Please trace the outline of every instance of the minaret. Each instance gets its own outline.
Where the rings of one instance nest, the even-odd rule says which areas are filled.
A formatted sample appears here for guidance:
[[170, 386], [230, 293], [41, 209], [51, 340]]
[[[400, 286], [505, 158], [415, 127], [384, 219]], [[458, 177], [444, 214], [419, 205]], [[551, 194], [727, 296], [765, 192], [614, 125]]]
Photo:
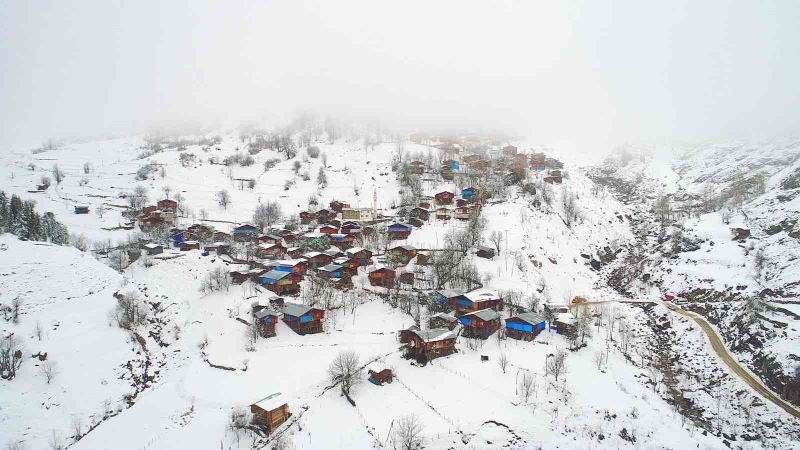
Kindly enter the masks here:
[[377, 217], [377, 190], [375, 186], [373, 189], [373, 220], [378, 218]]

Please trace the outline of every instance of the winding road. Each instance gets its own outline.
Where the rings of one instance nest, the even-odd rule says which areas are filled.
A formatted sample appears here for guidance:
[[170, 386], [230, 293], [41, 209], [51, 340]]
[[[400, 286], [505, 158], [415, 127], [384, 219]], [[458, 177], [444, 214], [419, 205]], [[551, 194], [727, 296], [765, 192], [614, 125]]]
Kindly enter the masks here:
[[707, 337], [713, 350], [722, 362], [743, 381], [755, 391], [763, 398], [773, 403], [791, 415], [796, 418], [800, 418], [800, 410], [799, 410], [783, 400], [764, 385], [746, 369], [729, 353], [722, 340], [715, 330], [705, 319], [694, 313], [686, 311], [675, 305], [664, 302], [659, 302], [676, 313], [694, 320], [700, 327]]

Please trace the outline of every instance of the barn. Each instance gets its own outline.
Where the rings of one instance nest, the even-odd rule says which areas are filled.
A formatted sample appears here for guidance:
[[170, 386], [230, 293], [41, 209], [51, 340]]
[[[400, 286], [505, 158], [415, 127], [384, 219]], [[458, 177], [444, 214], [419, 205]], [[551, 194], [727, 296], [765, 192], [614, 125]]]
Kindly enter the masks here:
[[268, 434], [271, 433], [291, 417], [286, 399], [279, 391], [266, 397], [251, 405], [250, 409], [252, 416], [252, 421], [253, 425], [266, 430]]
[[360, 247], [354, 247], [345, 251], [346, 255], [357, 262], [359, 266], [366, 266], [371, 263], [372, 253], [371, 251]]
[[500, 329], [501, 325], [499, 312], [488, 308], [477, 311], [471, 312], [460, 317], [459, 320], [463, 327], [463, 336], [473, 338], [486, 339]]
[[153, 243], [146, 243], [141, 245], [142, 250], [143, 250], [149, 255], [157, 255], [163, 253], [163, 246], [159, 244]]
[[416, 218], [424, 221], [428, 221], [430, 217], [430, 210], [426, 208], [420, 207], [416, 207], [410, 210], [410, 215], [412, 218]]
[[530, 312], [524, 312], [513, 316], [505, 320], [506, 330], [506, 335], [511, 338], [519, 340], [531, 341], [543, 330], [546, 328], [546, 322], [543, 315]]
[[285, 303], [283, 310], [283, 321], [298, 334], [302, 335], [319, 333], [323, 331], [322, 321], [324, 318], [324, 310], [304, 305], [293, 303]]
[[555, 319], [552, 323], [551, 328], [555, 328], [555, 331], [559, 334], [566, 335], [574, 332], [576, 325], [576, 320], [571, 313], [566, 312], [562, 312], [557, 315]]

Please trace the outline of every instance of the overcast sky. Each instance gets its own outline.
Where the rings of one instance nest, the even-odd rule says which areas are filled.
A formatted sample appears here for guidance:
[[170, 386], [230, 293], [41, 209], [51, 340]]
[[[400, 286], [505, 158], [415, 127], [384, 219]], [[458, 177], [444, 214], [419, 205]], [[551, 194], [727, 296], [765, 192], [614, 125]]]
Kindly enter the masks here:
[[548, 1], [310, 1], [214, 2], [208, 5], [198, 1], [0, 1], [0, 140], [6, 147], [54, 137], [136, 132], [153, 123], [180, 123], [198, 120], [223, 124], [310, 109], [361, 114], [418, 125], [477, 125], [509, 129], [540, 142], [571, 141], [588, 150], [634, 138], [677, 138], [760, 137], [797, 132], [800, 117], [800, 1], [576, 1], [559, 3]]

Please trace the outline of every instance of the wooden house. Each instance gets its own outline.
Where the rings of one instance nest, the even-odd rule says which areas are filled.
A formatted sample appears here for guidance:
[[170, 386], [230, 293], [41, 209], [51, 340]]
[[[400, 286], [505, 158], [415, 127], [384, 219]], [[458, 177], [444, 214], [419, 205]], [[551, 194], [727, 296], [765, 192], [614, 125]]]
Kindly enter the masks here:
[[213, 241], [222, 242], [227, 242], [231, 240], [232, 240], [232, 236], [228, 233], [227, 233], [220, 231], [214, 231], [212, 234], [212, 239]]
[[264, 234], [257, 236], [255, 240], [256, 244], [282, 244], [283, 240], [283, 237], [275, 234]]
[[550, 184], [561, 184], [563, 180], [562, 178], [562, 174], [560, 170], [550, 170], [549, 175], [543, 178], [543, 181]]
[[285, 422], [291, 416], [286, 399], [281, 393], [277, 392], [266, 397], [251, 405], [250, 406], [250, 411], [252, 415], [252, 424], [263, 429], [268, 433], [272, 432]]
[[425, 209], [430, 210], [432, 206], [432, 204], [430, 200], [423, 200], [419, 202], [418, 207]]
[[391, 248], [389, 251], [392, 261], [405, 265], [412, 259], [417, 256], [417, 251], [415, 247], [408, 245], [401, 245]]
[[157, 255], [163, 253], [163, 246], [159, 244], [153, 243], [146, 243], [141, 245], [142, 250], [143, 250], [149, 255]]
[[329, 225], [324, 225], [319, 228], [318, 232], [324, 234], [329, 234], [327, 235], [335, 234], [339, 232], [339, 228]]
[[420, 330], [419, 326], [412, 325], [407, 328], [399, 330], [398, 335], [398, 341], [403, 344], [407, 344], [411, 342], [411, 336], [416, 332]]
[[436, 193], [434, 197], [437, 203], [441, 205], [447, 205], [452, 204], [455, 196], [453, 192], [447, 191], [441, 191], [443, 192]]
[[77, 214], [88, 214], [89, 212], [89, 206], [75, 206], [74, 209], [74, 213]]
[[551, 324], [551, 328], [554, 328], [558, 334], [567, 335], [575, 332], [576, 324], [576, 320], [571, 313], [567, 312], [560, 312], [556, 317]]
[[470, 206], [463, 205], [456, 208], [453, 215], [457, 220], [466, 221], [470, 220], [478, 212]]
[[329, 264], [333, 261], [333, 257], [327, 255], [321, 252], [309, 252], [305, 254], [304, 253], [303, 257], [310, 268], [315, 269]]
[[259, 276], [259, 283], [271, 291], [278, 295], [289, 295], [298, 293], [300, 289], [299, 282], [303, 279], [302, 275], [293, 272], [274, 270], [274, 269]]
[[481, 310], [485, 309], [502, 310], [502, 301], [499, 295], [494, 291], [484, 288], [480, 288], [475, 290], [462, 294], [454, 299], [455, 301], [450, 305], [459, 315]]
[[490, 247], [478, 245], [477, 248], [476, 255], [481, 258], [490, 259], [492, 259], [495, 255], [495, 249], [494, 249]]
[[421, 228], [425, 223], [420, 219], [415, 217], [411, 217], [408, 221], [408, 223], [412, 226], [416, 228]]
[[254, 225], [245, 224], [234, 228], [232, 233], [233, 239], [239, 242], [244, 241], [248, 241], [252, 240], [257, 236], [258, 230]]
[[543, 330], [546, 328], [546, 322], [543, 316], [540, 314], [529, 312], [524, 312], [513, 316], [505, 320], [506, 330], [506, 335], [511, 338], [519, 340], [531, 341]]
[[181, 251], [200, 250], [200, 243], [197, 241], [191, 240], [187, 240], [189, 241], [184, 241], [179, 243], [180, 252]]
[[459, 320], [463, 328], [462, 335], [466, 337], [484, 339], [486, 339], [500, 329], [501, 325], [500, 316], [496, 310], [488, 308], [470, 312], [460, 317]]
[[517, 155], [518, 149], [518, 147], [512, 145], [508, 145], [504, 147], [501, 149], [503, 156], [513, 156]]
[[333, 263], [317, 268], [316, 272], [318, 276], [324, 279], [337, 279], [342, 278], [344, 273], [342, 265], [334, 264]]
[[257, 257], [262, 258], [275, 258], [280, 257], [286, 253], [286, 248], [279, 243], [263, 243], [256, 246], [255, 253]]
[[439, 328], [446, 328], [452, 330], [458, 325], [459, 321], [453, 314], [449, 313], [437, 313], [429, 317], [428, 327], [432, 329]]
[[370, 265], [372, 257], [372, 251], [359, 247], [353, 247], [345, 251], [346, 256], [357, 262], [359, 266], [366, 266]]
[[398, 277], [398, 282], [402, 284], [411, 285], [415, 284], [414, 283], [415, 276], [413, 272], [407, 271], [405, 272], [401, 272]]
[[416, 264], [422, 266], [426, 266], [429, 264], [430, 258], [430, 253], [426, 252], [422, 252], [418, 251], [417, 253], [416, 260]]
[[291, 272], [303, 275], [307, 272], [308, 266], [307, 262], [301, 259], [292, 259], [290, 260], [282, 260], [271, 262], [272, 270], [280, 271]]
[[219, 255], [224, 254], [228, 254], [230, 251], [230, 245], [225, 242], [213, 242], [213, 243], [205, 245], [204, 249], [208, 251], [213, 251]]
[[329, 203], [329, 205], [330, 209], [338, 213], [341, 213], [344, 208], [348, 208], [351, 206], [347, 203], [334, 200]]
[[139, 248], [129, 248], [127, 252], [129, 262], [133, 263], [134, 262], [139, 259], [142, 255], [142, 250]]
[[316, 212], [316, 218], [318, 222], [323, 224], [327, 223], [331, 220], [336, 218], [336, 212], [332, 210], [326, 209], [321, 209]]
[[170, 199], [162, 199], [164, 200], [159, 200], [157, 203], [157, 208], [160, 210], [171, 210], [172, 212], [176, 212], [178, 208], [178, 202]]
[[441, 207], [436, 210], [436, 219], [439, 220], [450, 220], [451, 218], [451, 210], [445, 207]]
[[331, 258], [331, 260], [335, 258], [346, 256], [346, 253], [345, 253], [340, 249], [336, 247], [329, 247], [329, 248], [322, 251], [321, 253]]
[[446, 328], [437, 328], [439, 329], [417, 330], [412, 330], [407, 333], [406, 357], [415, 359], [424, 363], [433, 359], [449, 355], [456, 351], [455, 345], [456, 337], [456, 333]]
[[426, 164], [424, 162], [417, 160], [413, 160], [415, 161], [411, 161], [410, 165], [413, 173], [419, 174], [423, 174], [424, 173], [426, 168]]
[[338, 233], [330, 235], [331, 241], [331, 245], [338, 247], [340, 249], [346, 249], [350, 248], [353, 244], [355, 237], [353, 234], [346, 234]]
[[368, 380], [374, 384], [379, 385], [386, 383], [392, 383], [393, 379], [393, 374], [391, 369], [376, 370], [372, 369], [368, 369]]
[[420, 207], [416, 207], [411, 209], [409, 214], [413, 218], [417, 218], [423, 221], [428, 221], [430, 217], [430, 210]]
[[266, 338], [276, 336], [276, 332], [275, 327], [279, 318], [280, 313], [269, 308], [265, 307], [260, 309], [254, 313], [253, 317], [260, 336]]
[[301, 247], [288, 247], [286, 250], [286, 254], [288, 258], [294, 259], [298, 259], [302, 256], [303, 252], [303, 248]]
[[342, 233], [354, 233], [357, 232], [355, 231], [360, 229], [360, 226], [357, 222], [353, 221], [347, 221], [343, 222], [340, 228]]
[[297, 333], [301, 335], [319, 333], [323, 331], [322, 321], [324, 318], [324, 310], [304, 305], [293, 303], [286, 303], [283, 308], [283, 321]]
[[388, 226], [387, 229], [389, 236], [392, 240], [399, 240], [406, 239], [410, 234], [413, 229], [412, 225], [400, 223], [395, 223]]
[[308, 224], [312, 222], [312, 221], [316, 219], [316, 214], [308, 211], [301, 211], [299, 214], [300, 222], [303, 224]]
[[449, 305], [452, 309], [456, 301], [460, 296], [464, 294], [464, 291], [457, 289], [443, 289], [435, 291], [432, 295], [433, 300], [440, 305]]
[[342, 269], [344, 273], [350, 276], [354, 276], [357, 274], [357, 270], [360, 264], [355, 260], [346, 256], [342, 256], [344, 257], [335, 258], [332, 263], [342, 266]]
[[373, 270], [368, 275], [371, 286], [375, 286], [390, 287], [394, 286], [396, 273], [394, 270], [384, 267]]

